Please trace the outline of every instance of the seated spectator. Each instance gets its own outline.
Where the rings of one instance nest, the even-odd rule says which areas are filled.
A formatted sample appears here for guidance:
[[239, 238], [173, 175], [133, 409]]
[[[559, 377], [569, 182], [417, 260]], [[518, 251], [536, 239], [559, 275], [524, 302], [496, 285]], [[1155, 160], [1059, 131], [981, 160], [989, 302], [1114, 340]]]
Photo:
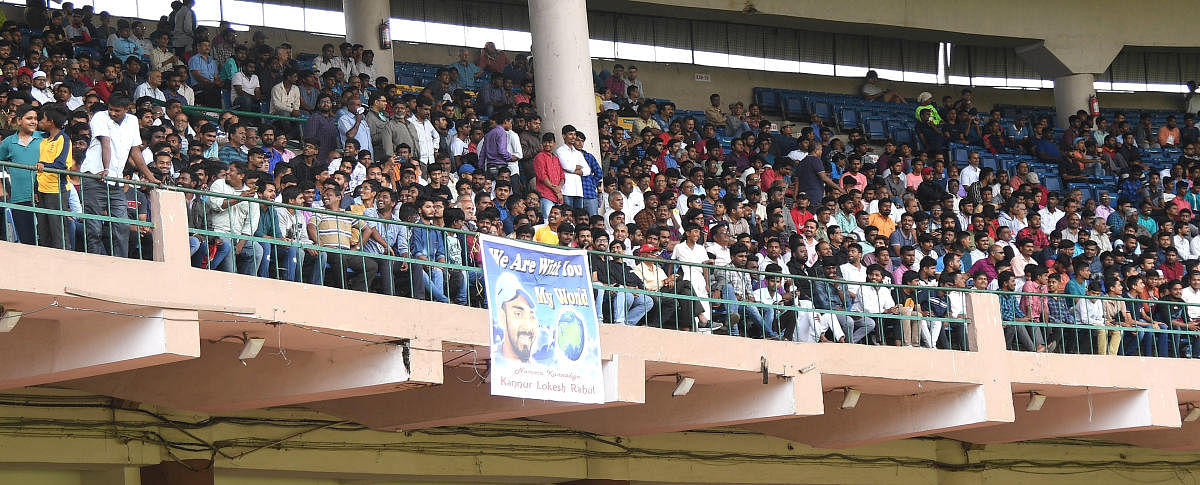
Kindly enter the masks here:
[[905, 103], [906, 101], [900, 94], [895, 91], [879, 85], [879, 79], [878, 74], [874, 69], [867, 72], [865, 79], [860, 91], [864, 99], [881, 101], [889, 103]]

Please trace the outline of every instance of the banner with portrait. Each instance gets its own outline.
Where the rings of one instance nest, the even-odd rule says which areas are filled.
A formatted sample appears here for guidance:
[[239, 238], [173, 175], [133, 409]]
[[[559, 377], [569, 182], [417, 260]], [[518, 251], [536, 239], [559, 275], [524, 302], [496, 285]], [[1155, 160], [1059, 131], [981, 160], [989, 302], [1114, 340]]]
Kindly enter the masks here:
[[480, 240], [491, 330], [491, 393], [495, 395], [567, 402], [604, 403], [604, 390], [600, 356], [598, 321], [587, 254], [584, 250], [547, 247], [506, 238], [481, 235]]

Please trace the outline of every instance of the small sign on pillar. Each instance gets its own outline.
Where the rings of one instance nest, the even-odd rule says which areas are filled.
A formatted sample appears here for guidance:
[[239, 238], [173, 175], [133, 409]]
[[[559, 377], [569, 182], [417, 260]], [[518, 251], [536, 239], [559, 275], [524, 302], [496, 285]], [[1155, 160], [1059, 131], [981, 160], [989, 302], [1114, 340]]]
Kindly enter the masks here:
[[711, 82], [711, 75], [707, 73], [695, 73], [695, 78], [694, 78], [696, 82]]

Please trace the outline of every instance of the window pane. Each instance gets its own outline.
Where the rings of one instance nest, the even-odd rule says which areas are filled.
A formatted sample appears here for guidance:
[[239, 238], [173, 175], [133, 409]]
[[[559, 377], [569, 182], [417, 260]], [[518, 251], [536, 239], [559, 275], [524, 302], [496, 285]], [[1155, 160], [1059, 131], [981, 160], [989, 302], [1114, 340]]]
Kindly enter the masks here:
[[[220, 1], [203, 1], [201, 2], [196, 2], [193, 8], [195, 14], [198, 21], [219, 21], [221, 18]], [[141, 0], [145, 2], [150, 0]], [[167, 3], [169, 8], [169, 2], [164, 2]], [[294, 24], [292, 28], [295, 28]]]
[[649, 45], [637, 44], [622, 42], [616, 42], [616, 57], [622, 59], [642, 61], [655, 61], [654, 47]]
[[615, 58], [615, 42], [608, 40], [589, 39], [589, 46], [590, 56], [593, 58]]
[[800, 72], [800, 61], [793, 61], [767, 58], [765, 61], [764, 69], [768, 71], [783, 72], [788, 72], [795, 73]]
[[799, 64], [799, 72], [803, 73], [812, 74], [833, 76], [835, 72], [835, 67], [833, 64], [801, 61]]
[[302, 19], [304, 16], [303, 8], [299, 6], [283, 5], [263, 3], [264, 19], [264, 25], [270, 27], [288, 29], [295, 29], [297, 25], [296, 19]]
[[876, 71], [880, 79], [889, 80], [904, 81], [904, 72], [899, 70], [878, 68], [877, 67]]
[[532, 38], [530, 32], [507, 30], [503, 30], [503, 36], [504, 44], [506, 50], [524, 52], [531, 52]]
[[730, 65], [729, 55], [724, 53], [709, 52], [703, 51], [693, 51], [694, 62], [698, 65], [703, 65], [719, 67], [729, 67]]
[[426, 37], [430, 43], [459, 46], [465, 45], [465, 27], [461, 25], [454, 25], [442, 23], [426, 22]]
[[834, 71], [836, 76], [849, 77], [865, 77], [868, 70], [866, 67], [860, 66], [839, 65], [834, 66]]
[[[246, 25], [253, 25], [257, 26], [263, 24], [263, 4], [259, 1], [237, 0], [223, 0], [223, 15], [225, 20]], [[138, 0], [143, 3], [147, 0]]]
[[[113, 16], [118, 17], [132, 17], [137, 15], [138, 11], [137, 0], [95, 0], [95, 9], [96, 13], [107, 11]], [[196, 8], [198, 14], [199, 5]], [[140, 0], [143, 1], [150, 1], [148, 0]]]
[[494, 42], [498, 50], [509, 50], [503, 43], [503, 35], [500, 29], [480, 27], [465, 27], [465, 46], [482, 48], [488, 42]]
[[136, 2], [138, 11], [138, 17], [148, 19], [156, 20], [163, 16], [170, 15], [170, 2], [161, 2], [146, 0], [139, 0]]
[[346, 27], [343, 13], [339, 11], [335, 11], [306, 8], [304, 10], [305, 27], [307, 31], [317, 33], [325, 33], [343, 36], [346, 34]]
[[765, 58], [754, 56], [729, 55], [729, 67], [736, 68], [759, 70], [763, 70], [765, 67]]
[[655, 62], [685, 63], [692, 63], [692, 53], [690, 49], [663, 47], [655, 47], [654, 48]]
[[424, 22], [419, 20], [403, 19], [391, 18], [389, 26], [393, 40], [409, 42], [426, 42], [426, 32]]

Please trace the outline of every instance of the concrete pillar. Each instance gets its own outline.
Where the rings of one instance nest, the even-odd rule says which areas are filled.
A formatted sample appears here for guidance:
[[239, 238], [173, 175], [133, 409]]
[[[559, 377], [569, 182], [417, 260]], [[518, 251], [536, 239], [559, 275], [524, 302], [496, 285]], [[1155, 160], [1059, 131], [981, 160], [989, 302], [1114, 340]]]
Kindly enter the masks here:
[[543, 130], [559, 135], [563, 125], [571, 124], [586, 135], [585, 150], [600, 158], [591, 67], [588, 43], [589, 35], [585, 0], [529, 0], [528, 5], [532, 38], [532, 52], [536, 73], [538, 113], [543, 117]]
[[1054, 97], [1056, 112], [1056, 127], [1068, 127], [1068, 118], [1079, 110], [1088, 110], [1088, 99], [1095, 91], [1094, 86], [1095, 74], [1069, 74], [1055, 78]]
[[343, 0], [343, 8], [346, 25], [347, 42], [354, 44], [362, 44], [364, 48], [374, 51], [374, 66], [378, 75], [395, 82], [394, 58], [392, 49], [382, 49], [380, 44], [379, 27], [381, 23], [390, 19], [390, 0]]

